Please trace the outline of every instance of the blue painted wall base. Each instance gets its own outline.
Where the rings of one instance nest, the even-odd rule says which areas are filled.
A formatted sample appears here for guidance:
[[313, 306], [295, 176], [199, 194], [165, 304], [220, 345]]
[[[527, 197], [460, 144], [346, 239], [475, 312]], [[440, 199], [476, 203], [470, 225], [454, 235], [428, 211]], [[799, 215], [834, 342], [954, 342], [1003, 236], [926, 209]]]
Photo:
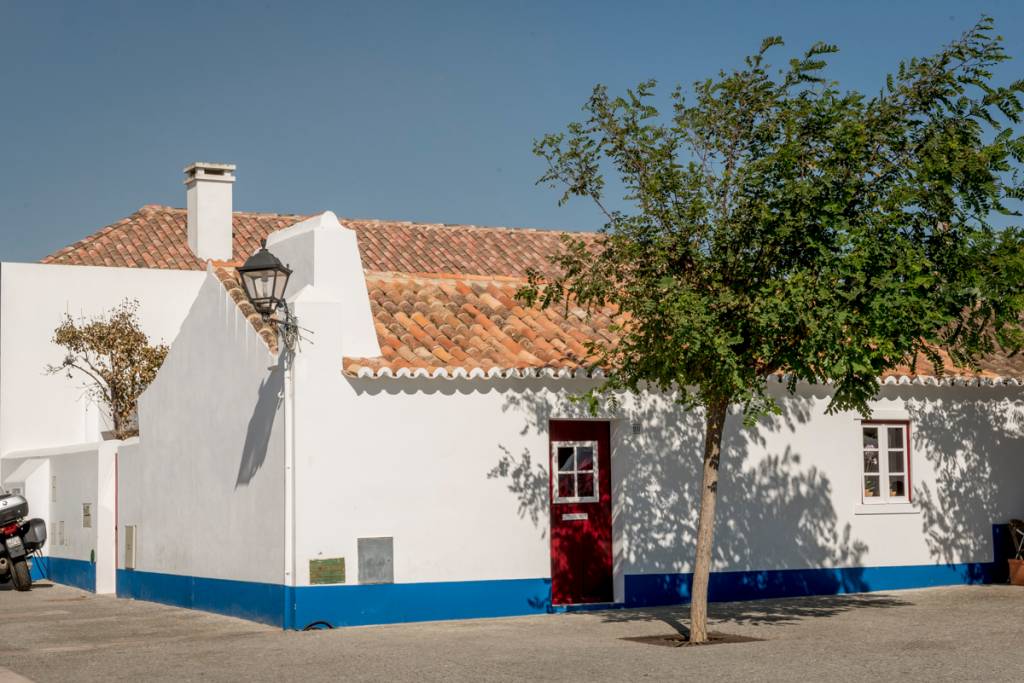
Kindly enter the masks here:
[[88, 561], [66, 558], [43, 556], [45, 557], [33, 557], [31, 575], [34, 580], [49, 580], [54, 582], [73, 586], [91, 592], [95, 592], [96, 584], [96, 578], [95, 565]]
[[[992, 583], [994, 563], [969, 563], [965, 564], [790, 570], [773, 570], [712, 573], [709, 579], [709, 602], [722, 602], [857, 593], [950, 585]], [[689, 603], [692, 573], [627, 575], [625, 579], [626, 607], [642, 607]]]
[[[280, 585], [124, 570], [117, 570], [117, 595], [224, 614], [290, 629], [300, 629], [315, 622], [325, 622], [335, 627], [436, 620], [516, 616], [583, 609], [588, 606], [552, 607], [549, 578], [347, 586], [341, 585], [289, 588]], [[959, 564], [827, 569], [722, 572], [711, 574], [708, 599], [714, 602], [829, 595], [950, 585], [989, 583], [997, 576], [997, 562]], [[630, 608], [683, 604], [689, 601], [692, 574], [638, 574], [625, 576], [625, 602], [601, 608]]]
[[549, 579], [524, 579], [341, 586], [310, 586], [295, 588], [295, 611], [292, 628], [301, 628], [315, 621], [325, 621], [334, 626], [349, 626], [437, 620], [518, 616], [550, 612], [551, 583]]
[[[716, 572], [709, 577], [709, 602], [721, 602], [856, 593], [931, 587], [949, 585], [1002, 583], [1006, 581], [1009, 534], [1007, 524], [992, 526], [993, 562], [901, 566]], [[626, 575], [625, 580], [626, 608], [689, 603], [693, 575], [689, 573], [658, 574]]]
[[151, 601], [176, 606], [224, 614], [285, 628], [285, 602], [286, 588], [282, 585], [166, 574], [160, 573], [118, 569], [116, 576], [116, 595], [120, 597]]

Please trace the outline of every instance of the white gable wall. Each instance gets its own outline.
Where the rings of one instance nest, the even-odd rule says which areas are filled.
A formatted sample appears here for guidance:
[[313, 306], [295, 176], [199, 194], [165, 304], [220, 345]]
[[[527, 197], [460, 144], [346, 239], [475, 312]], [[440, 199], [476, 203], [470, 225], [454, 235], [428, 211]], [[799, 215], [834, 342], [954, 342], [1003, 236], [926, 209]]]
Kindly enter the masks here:
[[97, 406], [86, 396], [79, 375], [69, 380], [65, 374], [47, 375], [46, 365], [60, 364], [64, 351], [51, 342], [53, 332], [65, 314], [91, 316], [104, 313], [127, 298], [138, 299], [141, 326], [154, 343], [173, 341], [204, 277], [203, 272], [40, 264], [4, 263], [0, 265], [0, 458], [10, 452], [96, 441], [109, 426], [104, 424]]
[[124, 527], [137, 526], [137, 571], [281, 584], [284, 564], [283, 479], [282, 371], [278, 362], [211, 272], [206, 277], [159, 375], [139, 400], [140, 440], [137, 446], [122, 448], [119, 457], [119, 568], [124, 568]]
[[266, 247], [293, 270], [288, 287], [290, 296], [297, 297], [307, 286], [315, 287], [317, 299], [323, 302], [332, 302], [337, 305], [332, 315], [337, 316], [338, 327], [331, 348], [335, 354], [340, 348], [348, 356], [376, 356], [380, 353], [355, 231], [342, 227], [333, 213], [328, 211], [271, 234]]

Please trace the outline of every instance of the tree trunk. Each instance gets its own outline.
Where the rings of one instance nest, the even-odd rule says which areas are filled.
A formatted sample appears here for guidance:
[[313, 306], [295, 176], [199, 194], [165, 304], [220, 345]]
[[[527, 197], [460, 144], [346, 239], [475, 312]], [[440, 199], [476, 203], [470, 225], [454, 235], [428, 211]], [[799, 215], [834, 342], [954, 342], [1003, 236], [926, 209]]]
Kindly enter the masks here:
[[709, 575], [712, 561], [712, 550], [722, 436], [729, 402], [724, 399], [716, 399], [707, 406], [706, 428], [703, 463], [703, 477], [701, 489], [700, 508], [697, 533], [696, 552], [691, 593], [691, 613], [690, 642], [697, 643], [707, 642], [707, 607]]
[[111, 398], [110, 397], [109, 407], [111, 416], [112, 430], [114, 437], [120, 439], [122, 438], [123, 428], [122, 420], [120, 415], [118, 395], [112, 390], [109, 391]]

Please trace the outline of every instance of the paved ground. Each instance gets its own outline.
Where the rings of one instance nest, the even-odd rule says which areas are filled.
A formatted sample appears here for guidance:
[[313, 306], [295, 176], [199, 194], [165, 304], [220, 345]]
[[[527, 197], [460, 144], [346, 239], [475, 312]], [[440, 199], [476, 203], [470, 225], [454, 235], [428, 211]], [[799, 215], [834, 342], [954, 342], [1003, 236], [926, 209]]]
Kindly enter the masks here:
[[1024, 589], [1006, 586], [960, 587], [849, 596], [712, 605], [718, 631], [765, 640], [682, 648], [639, 643], [625, 638], [675, 634], [686, 617], [685, 609], [594, 612], [515, 618], [355, 628], [303, 633], [288, 632], [216, 615], [89, 594], [70, 588], [41, 583], [27, 595], [0, 588], [0, 683], [28, 680], [38, 681], [172, 680], [176, 681], [477, 680], [808, 680], [1022, 680], [1021, 630], [1024, 625]]

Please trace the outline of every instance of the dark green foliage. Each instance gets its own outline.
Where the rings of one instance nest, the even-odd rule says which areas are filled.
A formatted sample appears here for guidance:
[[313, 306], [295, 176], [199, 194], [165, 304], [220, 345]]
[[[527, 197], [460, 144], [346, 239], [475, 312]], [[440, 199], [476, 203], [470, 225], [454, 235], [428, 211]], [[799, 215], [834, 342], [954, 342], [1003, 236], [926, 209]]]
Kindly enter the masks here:
[[[1020, 123], [1022, 79], [1005, 86], [993, 84], [992, 68], [1008, 59], [987, 17], [939, 54], [902, 63], [876, 96], [845, 90], [825, 77], [826, 58], [838, 48], [819, 42], [779, 73], [769, 68], [765, 55], [783, 41], [769, 37], [743, 68], [694, 84], [691, 95], [676, 89], [671, 113], [664, 115], [652, 104], [655, 82], [645, 82], [617, 98], [598, 85], [584, 108], [586, 119], [537, 142], [534, 151], [549, 163], [541, 182], [563, 189], [562, 203], [575, 195], [592, 199], [608, 217], [601, 243], [594, 249], [568, 237], [553, 278], [534, 273], [519, 297], [542, 306], [571, 298], [585, 306], [615, 304], [627, 317], [618, 343], [592, 346], [611, 376], [601, 390], [678, 389], [684, 403], [707, 406], [723, 400], [743, 405], [749, 419], [776, 409], [764, 390], [769, 375], [786, 372], [792, 382], [833, 383], [833, 408], [866, 411], [884, 371], [927, 357], [943, 371], [936, 349], [946, 350], [959, 367], [972, 367], [985, 353], [1018, 351], [1024, 341], [1021, 325], [1024, 273], [1022, 234], [1018, 228], [995, 229], [988, 221], [995, 214], [1018, 215], [1011, 210], [1024, 196], [1020, 167], [1024, 157], [1024, 139], [1008, 126]], [[605, 174], [613, 174], [625, 188], [628, 211], [605, 210]]]

